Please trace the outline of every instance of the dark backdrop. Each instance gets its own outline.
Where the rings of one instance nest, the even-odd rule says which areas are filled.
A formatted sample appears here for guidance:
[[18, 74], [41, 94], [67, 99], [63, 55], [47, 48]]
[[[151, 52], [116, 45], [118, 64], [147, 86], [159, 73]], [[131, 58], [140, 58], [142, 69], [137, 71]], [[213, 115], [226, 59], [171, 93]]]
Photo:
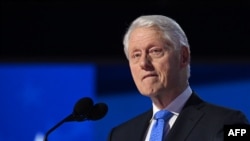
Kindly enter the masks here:
[[0, 53], [1, 61], [92, 61], [100, 63], [104, 61], [109, 62], [115, 61], [120, 63], [126, 60], [123, 53], [122, 42], [123, 35], [130, 22], [135, 18], [141, 15], [150, 14], [161, 14], [169, 16], [175, 19], [181, 25], [188, 36], [192, 51], [192, 57], [193, 61], [206, 60], [212, 61], [225, 60], [250, 60], [248, 50], [249, 46], [250, 24], [250, 5], [248, 1], [238, 1], [232, 2], [226, 1], [222, 2], [218, 1], [208, 1], [196, 2], [192, 0], [187, 1], [173, 0], [120, 1], [93, 1], [89, 2], [85, 1], [56, 0], [44, 1], [35, 0], [21, 1], [3, 0], [1, 4], [2, 23], [1, 28], [2, 31], [1, 36], [2, 41]]
[[[85, 126], [89, 122], [65, 124], [50, 136], [60, 140], [65, 139], [81, 140], [83, 138], [87, 140], [87, 135], [95, 137], [97, 141], [104, 140], [112, 127], [126, 120], [151, 106], [150, 101], [139, 95], [132, 79], [127, 62], [123, 52], [122, 41], [123, 34], [131, 21], [138, 16], [146, 14], [161, 14], [169, 16], [177, 20], [186, 32], [190, 42], [192, 55], [190, 85], [202, 98], [213, 103], [241, 110], [249, 117], [249, 92], [250, 64], [249, 46], [250, 20], [249, 16], [250, 10], [249, 2], [240, 1], [219, 3], [220, 1], [196, 2], [189, 0], [185, 2], [178, 0], [145, 0], [140, 2], [116, 1], [95, 1], [89, 2], [58, 0], [29, 0], [23, 1], [1, 0], [1, 35], [0, 58], [0, 103], [2, 108], [1, 115], [0, 140], [23, 140], [41, 140], [46, 131], [70, 112], [75, 100], [87, 94], [89, 89], [92, 96], [97, 101], [108, 103], [109, 111], [105, 118], [97, 122], [93, 122], [94, 127]], [[90, 65], [89, 69], [83, 71], [85, 65]], [[89, 128], [87, 131], [81, 128]]]

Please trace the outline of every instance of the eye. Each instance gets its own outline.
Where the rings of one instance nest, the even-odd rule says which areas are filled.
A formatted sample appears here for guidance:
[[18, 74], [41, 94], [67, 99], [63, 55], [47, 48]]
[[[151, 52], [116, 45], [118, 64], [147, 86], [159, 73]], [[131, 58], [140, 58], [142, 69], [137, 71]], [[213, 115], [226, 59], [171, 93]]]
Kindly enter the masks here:
[[141, 55], [141, 53], [139, 52], [134, 52], [131, 57], [134, 59], [139, 58]]
[[129, 60], [131, 61], [129, 62], [136, 63], [140, 60], [141, 55], [142, 55], [140, 51], [135, 51], [133, 52], [132, 52], [129, 58], [131, 58]]
[[164, 52], [162, 48], [153, 48], [149, 50], [149, 54], [153, 57], [161, 57], [164, 53]]

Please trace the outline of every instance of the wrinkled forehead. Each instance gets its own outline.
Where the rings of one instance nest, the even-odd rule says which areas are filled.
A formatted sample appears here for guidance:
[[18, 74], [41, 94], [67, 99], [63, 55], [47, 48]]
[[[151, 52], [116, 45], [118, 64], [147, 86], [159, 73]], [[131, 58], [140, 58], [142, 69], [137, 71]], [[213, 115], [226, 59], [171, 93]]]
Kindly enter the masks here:
[[173, 44], [171, 40], [168, 35], [169, 34], [165, 34], [158, 26], [149, 26], [151, 27], [146, 26], [143, 26], [135, 28], [131, 31], [129, 38], [128, 39], [128, 49], [131, 43], [132, 42], [137, 40], [141, 40], [144, 39], [144, 41], [152, 39], [162, 40], [161, 41], [168, 46]]

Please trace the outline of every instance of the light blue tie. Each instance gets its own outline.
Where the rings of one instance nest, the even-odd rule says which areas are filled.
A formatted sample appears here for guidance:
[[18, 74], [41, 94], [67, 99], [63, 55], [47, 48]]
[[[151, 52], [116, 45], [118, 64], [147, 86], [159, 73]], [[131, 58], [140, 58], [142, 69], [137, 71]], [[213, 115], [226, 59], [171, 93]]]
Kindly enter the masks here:
[[150, 136], [150, 140], [148, 141], [162, 141], [163, 139], [164, 131], [165, 121], [169, 120], [169, 119], [172, 115], [172, 113], [166, 110], [161, 110], [157, 112], [156, 112], [154, 116], [154, 118], [156, 121], [152, 128]]

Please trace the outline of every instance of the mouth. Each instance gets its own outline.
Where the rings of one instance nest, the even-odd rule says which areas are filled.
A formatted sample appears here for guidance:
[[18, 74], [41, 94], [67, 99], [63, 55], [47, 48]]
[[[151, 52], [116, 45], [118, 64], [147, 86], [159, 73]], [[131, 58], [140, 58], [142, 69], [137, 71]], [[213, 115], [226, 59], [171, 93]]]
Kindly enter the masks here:
[[159, 75], [155, 74], [148, 74], [144, 76], [143, 76], [142, 80], [143, 78], [143, 80], [147, 78], [153, 77], [157, 77]]

